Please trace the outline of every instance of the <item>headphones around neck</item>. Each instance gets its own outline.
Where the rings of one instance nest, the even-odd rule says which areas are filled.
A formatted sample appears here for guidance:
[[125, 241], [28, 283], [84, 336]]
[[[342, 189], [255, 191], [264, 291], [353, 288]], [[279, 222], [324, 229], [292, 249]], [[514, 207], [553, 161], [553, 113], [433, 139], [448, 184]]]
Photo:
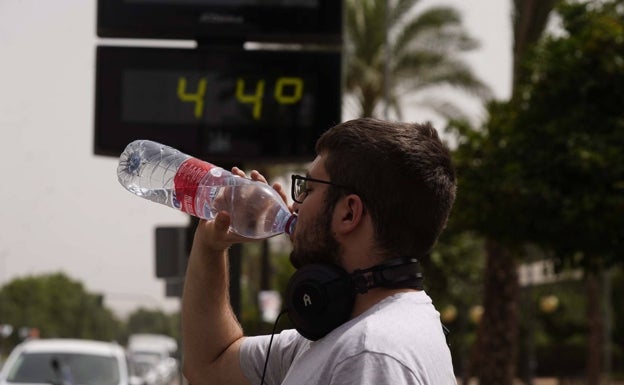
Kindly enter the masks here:
[[350, 274], [337, 266], [329, 264], [312, 264], [304, 266], [296, 271], [288, 282], [285, 298], [287, 313], [296, 330], [304, 337], [310, 340], [315, 341], [323, 337], [337, 327], [349, 320], [353, 307], [356, 295], [365, 293], [375, 287], [423, 289], [423, 276], [417, 258], [404, 257], [387, 261], [367, 269], [357, 270]]

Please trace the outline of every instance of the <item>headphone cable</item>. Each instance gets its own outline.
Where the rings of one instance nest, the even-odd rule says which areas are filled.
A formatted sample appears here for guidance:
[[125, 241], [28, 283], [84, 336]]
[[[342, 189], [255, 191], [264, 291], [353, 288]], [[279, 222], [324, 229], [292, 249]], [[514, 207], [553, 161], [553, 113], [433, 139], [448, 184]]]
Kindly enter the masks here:
[[260, 385], [264, 385], [265, 383], [265, 378], [266, 372], [268, 365], [269, 357], [273, 340], [274, 336], [276, 332], [278, 322], [280, 318], [283, 314], [287, 313], [287, 309], [280, 311], [274, 323], [268, 347], [264, 365]]

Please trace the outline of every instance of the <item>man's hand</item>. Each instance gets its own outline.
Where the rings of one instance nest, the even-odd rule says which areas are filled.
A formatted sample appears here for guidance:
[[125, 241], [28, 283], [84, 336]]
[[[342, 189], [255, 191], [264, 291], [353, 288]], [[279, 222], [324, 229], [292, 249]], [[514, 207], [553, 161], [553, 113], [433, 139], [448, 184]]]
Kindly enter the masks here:
[[[283, 187], [280, 183], [275, 183], [270, 186], [280, 195], [280, 196], [285, 203], [288, 204], [287, 194]], [[253, 180], [268, 184], [266, 178], [256, 170], [251, 170], [249, 178]], [[246, 177], [246, 175], [243, 171], [236, 167], [232, 168], [232, 173], [239, 176]], [[289, 206], [290, 211], [292, 212], [292, 208], [293, 207]]]
[[[221, 210], [213, 220], [200, 220], [195, 233], [194, 246], [199, 247], [209, 253], [221, 253], [227, 249], [235, 243], [252, 242], [257, 240], [246, 238], [235, 233], [229, 230], [231, 220], [230, 213]], [[256, 170], [250, 172], [250, 179], [268, 184], [266, 178]], [[281, 184], [275, 182], [272, 186], [284, 201], [287, 203], [287, 196]], [[247, 177], [245, 173], [237, 167], [232, 167], [232, 174], [245, 178]]]

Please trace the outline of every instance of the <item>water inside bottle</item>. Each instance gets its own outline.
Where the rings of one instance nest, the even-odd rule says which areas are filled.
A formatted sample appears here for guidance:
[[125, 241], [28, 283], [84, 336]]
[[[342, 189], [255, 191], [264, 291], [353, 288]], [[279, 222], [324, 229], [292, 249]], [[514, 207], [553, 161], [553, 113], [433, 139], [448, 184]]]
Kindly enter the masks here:
[[[149, 200], [153, 202], [173, 206], [168, 203], [172, 200], [173, 193], [171, 189], [164, 189], [162, 188], [158, 189], [154, 189], [142, 188], [136, 185], [130, 185], [126, 187], [128, 190], [136, 195]], [[179, 208], [179, 205], [176, 207]]]
[[235, 178], [236, 184], [211, 187], [199, 187], [197, 196], [196, 207], [200, 207], [199, 213], [203, 218], [212, 219], [220, 211], [226, 211], [230, 213], [232, 230], [241, 235], [251, 238], [263, 238], [283, 233], [285, 224], [284, 216], [290, 212], [277, 193], [268, 185], [256, 183], [251, 183], [242, 178]]

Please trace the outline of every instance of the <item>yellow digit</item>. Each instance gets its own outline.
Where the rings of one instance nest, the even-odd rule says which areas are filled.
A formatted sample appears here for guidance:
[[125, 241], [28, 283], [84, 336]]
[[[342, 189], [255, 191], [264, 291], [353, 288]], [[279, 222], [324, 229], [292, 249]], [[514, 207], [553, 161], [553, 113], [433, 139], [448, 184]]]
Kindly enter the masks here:
[[180, 100], [184, 102], [195, 102], [194, 115], [198, 120], [202, 116], [203, 112], [204, 98], [206, 91], [206, 86], [207, 82], [206, 78], [200, 78], [197, 89], [197, 93], [187, 93], [186, 90], [187, 81], [185, 77], [180, 77], [178, 80], [177, 95]]
[[265, 81], [263, 80], [258, 81], [254, 94], [244, 94], [245, 86], [245, 81], [239, 77], [237, 80], [236, 93], [236, 97], [238, 101], [242, 103], [253, 104], [253, 111], [252, 115], [255, 120], [259, 120], [261, 116], [262, 100], [264, 93]]
[[[292, 104], [296, 103], [301, 99], [303, 92], [303, 79], [298, 77], [282, 77], [277, 80], [274, 92], [275, 99], [281, 104]], [[290, 87], [293, 89], [291, 94], [285, 94], [284, 89], [286, 87]]]

